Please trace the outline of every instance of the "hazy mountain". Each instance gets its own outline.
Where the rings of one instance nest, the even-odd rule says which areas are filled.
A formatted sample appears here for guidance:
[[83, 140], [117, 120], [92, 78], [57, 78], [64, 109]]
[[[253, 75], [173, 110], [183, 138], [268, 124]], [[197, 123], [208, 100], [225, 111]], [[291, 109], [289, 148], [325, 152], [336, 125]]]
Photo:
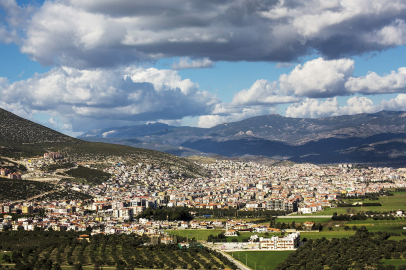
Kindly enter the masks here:
[[0, 108], [0, 156], [17, 158], [22, 157], [27, 157], [42, 156], [44, 152], [55, 151], [59, 151], [67, 158], [73, 161], [79, 161], [91, 163], [103, 163], [119, 161], [123, 162], [134, 163], [143, 162], [166, 167], [178, 172], [191, 176], [200, 176], [205, 174], [204, 170], [190, 161], [170, 154], [166, 153], [120, 145], [95, 142], [90, 142], [70, 137], [46, 127], [35, 123], [20, 117]]
[[[303, 118], [290, 118], [275, 114], [255, 117], [232, 123], [225, 123], [211, 128], [175, 127], [160, 125], [149, 132], [145, 130], [148, 125], [122, 128], [126, 131], [122, 133], [120, 128], [107, 129], [94, 135], [91, 140], [101, 140], [104, 132], [114, 130], [114, 143], [127, 144], [170, 152], [182, 156], [189, 156], [198, 154], [209, 155], [216, 154], [228, 157], [248, 155], [261, 156], [280, 159], [287, 159], [297, 162], [331, 163], [342, 162], [390, 162], [400, 163], [406, 160], [406, 154], [403, 150], [404, 138], [406, 138], [406, 112], [399, 112], [384, 111], [372, 114], [360, 114], [348, 116], [325, 117], [313, 119]], [[107, 135], [105, 140], [113, 142]], [[135, 134], [127, 131], [129, 130], [136, 130]], [[391, 143], [394, 139], [397, 143]]]

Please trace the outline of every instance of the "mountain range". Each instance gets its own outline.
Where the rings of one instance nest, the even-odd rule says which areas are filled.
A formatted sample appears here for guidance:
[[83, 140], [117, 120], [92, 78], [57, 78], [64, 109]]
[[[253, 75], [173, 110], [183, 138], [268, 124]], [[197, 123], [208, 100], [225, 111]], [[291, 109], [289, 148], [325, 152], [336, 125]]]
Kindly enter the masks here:
[[81, 139], [91, 141], [100, 141], [135, 146], [163, 151], [181, 156], [202, 155], [209, 156], [215, 154], [228, 157], [245, 156], [260, 156], [296, 162], [309, 162], [318, 164], [333, 163], [356, 163], [387, 164], [393, 166], [402, 166], [406, 161], [406, 112], [383, 111], [372, 114], [362, 114], [317, 118], [313, 119], [305, 118], [291, 118], [275, 114], [259, 116], [232, 123], [225, 123], [209, 128], [185, 127], [177, 127], [159, 123], [143, 125], [110, 128], [98, 130], [92, 130], [81, 135]]

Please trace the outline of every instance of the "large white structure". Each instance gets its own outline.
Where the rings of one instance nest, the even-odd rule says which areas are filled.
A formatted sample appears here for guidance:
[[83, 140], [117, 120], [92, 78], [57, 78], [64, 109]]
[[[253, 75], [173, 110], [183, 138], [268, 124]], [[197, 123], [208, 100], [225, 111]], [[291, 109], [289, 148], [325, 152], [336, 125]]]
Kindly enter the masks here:
[[299, 247], [300, 245], [300, 234], [299, 232], [295, 232], [288, 235], [284, 237], [272, 236], [274, 237], [268, 238], [260, 237], [260, 248], [263, 249], [273, 250], [284, 249], [295, 249]]

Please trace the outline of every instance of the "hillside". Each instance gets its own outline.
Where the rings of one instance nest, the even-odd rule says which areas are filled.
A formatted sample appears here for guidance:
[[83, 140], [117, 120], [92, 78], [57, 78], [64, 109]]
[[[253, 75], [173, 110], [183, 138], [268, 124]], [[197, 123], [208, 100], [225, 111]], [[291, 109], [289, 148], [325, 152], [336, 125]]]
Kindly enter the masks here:
[[119, 145], [96, 142], [89, 142], [67, 136], [63, 134], [43, 126], [17, 116], [0, 108], [0, 156], [14, 158], [42, 156], [44, 152], [57, 151], [61, 152], [64, 157], [74, 162], [84, 162], [93, 164], [100, 163], [105, 163], [124, 162], [128, 164], [141, 162], [154, 164], [163, 167], [168, 167], [173, 170], [188, 176], [195, 177], [201, 176], [205, 174], [204, 170], [192, 162], [182, 158], [166, 153], [144, 149], [140, 149], [123, 145]]
[[[134, 126], [131, 130], [141, 129], [142, 136], [133, 136], [127, 132], [121, 132], [119, 128], [104, 129], [102, 133], [92, 133], [92, 140], [100, 140], [152, 149], [156, 149], [182, 156], [204, 155], [209, 156], [215, 154], [228, 157], [233, 157], [249, 155], [256, 156], [262, 156], [282, 160], [290, 160], [294, 162], [329, 163], [351, 162], [364, 163], [375, 163], [402, 164], [406, 159], [406, 152], [402, 150], [406, 145], [406, 112], [383, 111], [372, 114], [362, 114], [320, 118], [314, 119], [285, 117], [275, 114], [259, 116], [232, 123], [226, 123], [210, 128], [179, 127], [161, 126], [161, 131], [156, 131], [146, 134], [146, 126]], [[87, 133], [81, 136], [86, 140]]]

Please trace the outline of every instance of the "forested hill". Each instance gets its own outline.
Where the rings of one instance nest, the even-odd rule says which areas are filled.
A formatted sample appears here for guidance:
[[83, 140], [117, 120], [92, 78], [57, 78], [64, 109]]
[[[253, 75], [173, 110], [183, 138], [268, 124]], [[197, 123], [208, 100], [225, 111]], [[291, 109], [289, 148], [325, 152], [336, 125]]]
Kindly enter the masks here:
[[14, 158], [42, 156], [46, 152], [54, 152], [59, 151], [64, 157], [69, 159], [74, 162], [100, 163], [117, 162], [124, 162], [128, 164], [142, 162], [169, 168], [178, 173], [193, 177], [199, 177], [205, 175], [205, 171], [199, 166], [190, 161], [167, 153], [121, 145], [103, 143], [89, 142], [70, 137], [46, 127], [25, 119], [5, 110], [0, 109], [0, 156]]

